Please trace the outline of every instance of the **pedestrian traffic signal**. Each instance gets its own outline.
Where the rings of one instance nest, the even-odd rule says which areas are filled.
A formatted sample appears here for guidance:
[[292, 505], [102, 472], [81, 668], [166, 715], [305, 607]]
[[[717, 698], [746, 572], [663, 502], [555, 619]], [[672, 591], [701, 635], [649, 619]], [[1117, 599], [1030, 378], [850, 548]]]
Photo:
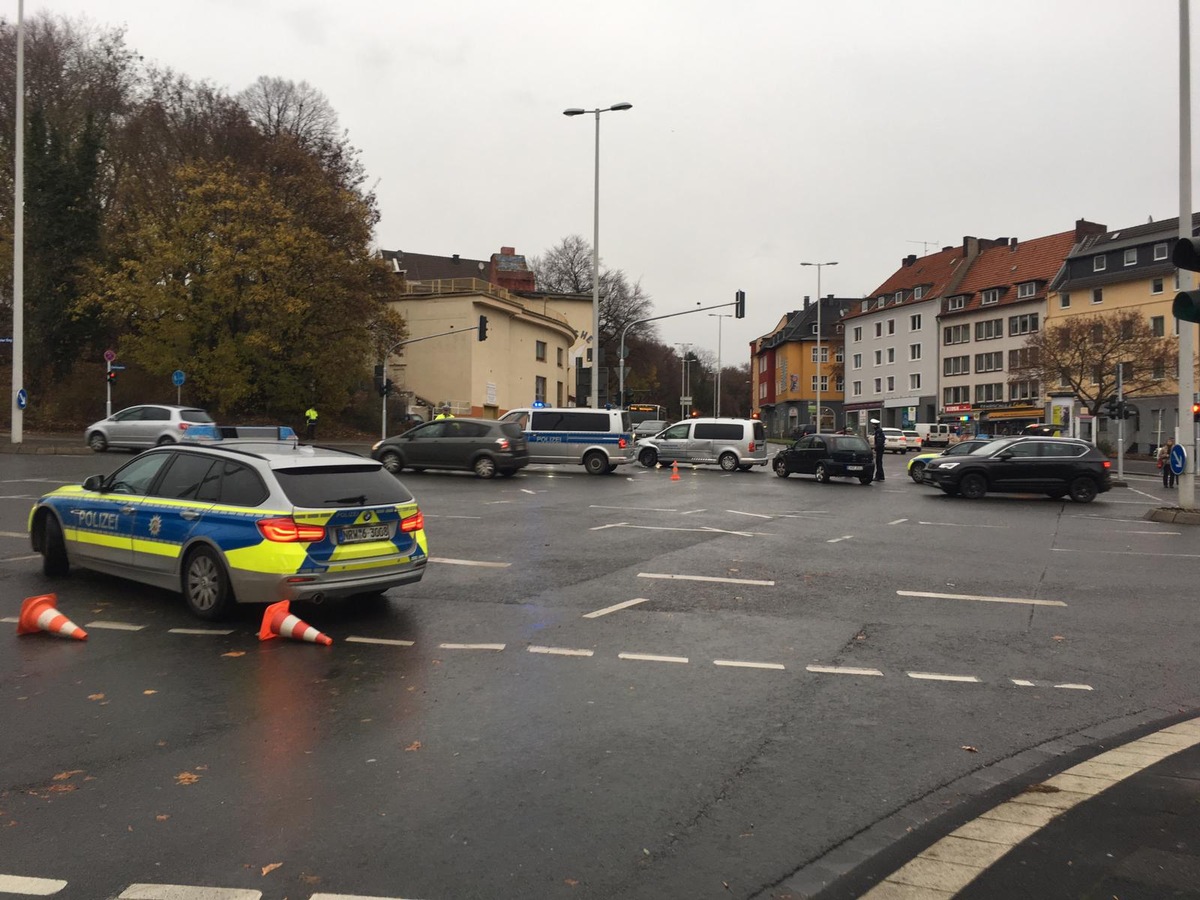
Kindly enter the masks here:
[[487, 339], [488, 331], [488, 317], [480, 314], [478, 324], [478, 341], [484, 341]]
[[[1200, 238], [1183, 238], [1178, 240], [1172, 252], [1172, 263], [1180, 269], [1191, 271], [1200, 271]], [[1174, 298], [1172, 312], [1177, 319], [1200, 324], [1200, 291], [1180, 291]]]
[[106, 374], [106, 381], [110, 384], [116, 383], [117, 378], [117, 372], [113, 370], [108, 370]]
[[740, 319], [745, 317], [745, 292], [742, 290], [738, 290], [735, 295], [735, 317]]

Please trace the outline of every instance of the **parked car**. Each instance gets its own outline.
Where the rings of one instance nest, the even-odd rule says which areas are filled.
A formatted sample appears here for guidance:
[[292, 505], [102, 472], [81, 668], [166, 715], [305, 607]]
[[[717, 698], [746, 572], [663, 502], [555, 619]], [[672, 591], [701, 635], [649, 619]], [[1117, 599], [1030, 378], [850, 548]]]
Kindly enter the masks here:
[[295, 438], [223, 440], [209, 425], [205, 439], [149, 449], [109, 475], [92, 475], [81, 484], [61, 487], [41, 497], [29, 513], [28, 528], [33, 549], [43, 556], [43, 573], [53, 577], [66, 576], [73, 565], [180, 592], [192, 614], [205, 619], [219, 619], [236, 603], [254, 604], [375, 594], [422, 579], [428, 555], [423, 516], [413, 495], [378, 462], [347, 451], [299, 445]]
[[822, 434], [805, 435], [790, 447], [780, 451], [774, 457], [773, 468], [777, 476], [784, 478], [793, 473], [814, 475], [818, 482], [827, 482], [832, 477], [856, 477], [864, 485], [872, 483], [874, 470], [874, 458], [871, 446], [865, 439], [857, 435]]
[[403, 433], [376, 442], [370, 455], [395, 474], [407, 468], [417, 472], [427, 469], [443, 469], [473, 471], [480, 478], [488, 479], [498, 474], [508, 478], [529, 463], [529, 454], [526, 439], [519, 426], [513, 423], [485, 419], [453, 417], [418, 425]]
[[949, 495], [959, 494], [970, 499], [982, 498], [987, 492], [1022, 493], [1043, 493], [1056, 499], [1069, 495], [1074, 502], [1089, 503], [1098, 495], [1111, 489], [1110, 461], [1093, 445], [1079, 439], [1044, 437], [1016, 437], [991, 441], [963, 456], [940, 457], [926, 463], [923, 483], [938, 487]]
[[717, 464], [725, 471], [749, 471], [754, 465], [765, 466], [768, 462], [765, 425], [756, 419], [710, 418], [695, 418], [676, 423], [653, 437], [637, 441], [637, 460], [648, 469], [660, 462], [667, 465], [672, 463]]
[[188, 428], [194, 424], [213, 424], [214, 420], [205, 410], [199, 408], [160, 404], [136, 406], [124, 409], [88, 426], [85, 430], [85, 441], [94, 452], [104, 452], [109, 449], [141, 449], [180, 442]]
[[671, 423], [665, 420], [646, 420], [637, 424], [634, 428], [632, 433], [635, 440], [640, 438], [649, 437], [656, 435], [668, 427]]
[[970, 439], [953, 444], [940, 452], [921, 453], [909, 460], [907, 464], [907, 470], [910, 477], [915, 483], [922, 483], [924, 470], [929, 461], [943, 456], [963, 456], [988, 443], [987, 439]]
[[888, 427], [882, 427], [885, 438], [885, 450], [894, 453], [906, 453], [908, 449], [907, 439], [901, 429]]

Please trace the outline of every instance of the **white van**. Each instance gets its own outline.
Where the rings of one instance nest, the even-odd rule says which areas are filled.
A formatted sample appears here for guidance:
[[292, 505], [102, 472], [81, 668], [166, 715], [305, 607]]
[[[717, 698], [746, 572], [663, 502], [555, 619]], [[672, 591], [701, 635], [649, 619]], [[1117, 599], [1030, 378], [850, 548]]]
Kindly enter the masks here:
[[530, 464], [565, 464], [582, 465], [589, 474], [604, 474], [614, 472], [618, 466], [632, 461], [634, 446], [628, 412], [623, 410], [602, 410], [587, 408], [532, 407], [510, 410], [500, 421], [517, 423], [525, 433]]
[[759, 419], [695, 418], [676, 423], [653, 437], [638, 440], [637, 459], [644, 467], [652, 467], [661, 462], [668, 465], [672, 463], [717, 464], [725, 471], [747, 471], [756, 465], [765, 467], [768, 462], [765, 427]]
[[952, 441], [957, 438], [957, 426], [949, 424], [926, 424], [920, 423], [913, 426], [922, 439], [922, 449], [939, 448], [948, 447]]

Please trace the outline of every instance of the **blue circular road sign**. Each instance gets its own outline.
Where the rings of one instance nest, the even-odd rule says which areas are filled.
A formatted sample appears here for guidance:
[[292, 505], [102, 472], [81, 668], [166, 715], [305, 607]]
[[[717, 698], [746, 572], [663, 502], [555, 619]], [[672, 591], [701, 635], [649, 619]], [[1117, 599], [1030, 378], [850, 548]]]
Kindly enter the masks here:
[[19, 409], [23, 411], [26, 407], [28, 402], [28, 396], [25, 389], [19, 389], [16, 396], [16, 402]]
[[1171, 470], [1174, 474], [1178, 475], [1183, 473], [1186, 467], [1187, 454], [1185, 448], [1181, 445], [1177, 444], [1171, 449], [1169, 459]]
[[182, 386], [185, 382], [185, 373], [181, 370], [174, 370], [172, 377], [172, 381], [175, 386]]

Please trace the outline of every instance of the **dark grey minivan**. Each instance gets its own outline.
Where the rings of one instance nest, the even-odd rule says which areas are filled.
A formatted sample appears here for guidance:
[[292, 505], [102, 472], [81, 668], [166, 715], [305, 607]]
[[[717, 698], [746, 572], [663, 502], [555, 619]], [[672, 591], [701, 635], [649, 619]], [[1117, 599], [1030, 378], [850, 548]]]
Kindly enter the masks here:
[[391, 472], [398, 473], [407, 468], [415, 472], [427, 469], [446, 469], [472, 471], [480, 478], [491, 478], [498, 474], [505, 477], [511, 476], [529, 463], [527, 440], [518, 425], [494, 420], [459, 417], [450, 417], [417, 426], [402, 434], [384, 439], [373, 446], [371, 456], [382, 463]]

